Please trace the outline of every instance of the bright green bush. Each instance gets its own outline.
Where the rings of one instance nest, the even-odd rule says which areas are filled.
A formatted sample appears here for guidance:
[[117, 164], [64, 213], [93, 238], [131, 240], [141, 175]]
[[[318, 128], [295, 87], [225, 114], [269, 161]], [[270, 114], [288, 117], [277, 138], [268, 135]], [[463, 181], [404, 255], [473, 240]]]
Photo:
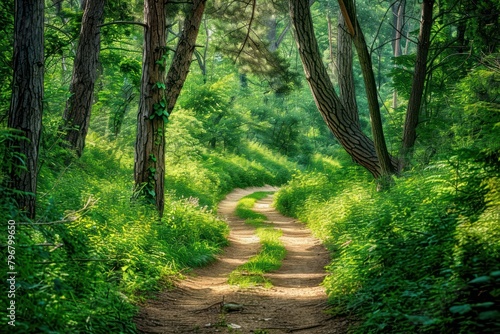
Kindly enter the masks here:
[[[16, 333], [64, 333], [71, 332], [94, 333], [136, 333], [133, 317], [137, 311], [136, 304], [170, 282], [185, 269], [208, 264], [227, 242], [228, 227], [226, 223], [218, 219], [213, 210], [220, 199], [235, 187], [284, 183], [290, 175], [291, 164], [263, 148], [253, 144], [246, 146], [247, 159], [231, 153], [226, 159], [221, 153], [209, 153], [187, 136], [185, 142], [175, 144], [181, 152], [178, 157], [167, 157], [167, 192], [164, 216], [160, 220], [155, 209], [137, 200], [131, 200], [133, 188], [133, 152], [118, 141], [110, 142], [95, 132], [90, 132], [83, 156], [77, 160], [57, 144], [58, 137], [47, 137], [42, 152], [42, 167], [39, 178], [38, 207], [39, 219], [33, 224], [12, 215], [17, 212], [9, 201], [3, 201], [1, 206], [3, 221], [12, 218], [27, 224], [18, 225], [17, 236], [18, 250], [16, 259], [19, 264], [16, 298], [17, 314]], [[7, 326], [7, 319], [3, 313], [1, 326]], [[4, 293], [1, 298], [2, 304], [7, 300]]]
[[[355, 313], [362, 321], [355, 331], [362, 333], [413, 332], [424, 331], [444, 333], [482, 332], [489, 328], [499, 328], [497, 308], [500, 304], [498, 271], [500, 267], [498, 212], [498, 178], [488, 178], [480, 184], [466, 169], [465, 164], [457, 170], [454, 164], [440, 163], [421, 171], [414, 171], [395, 181], [396, 185], [386, 192], [376, 192], [373, 184], [367, 183], [354, 172], [297, 174], [276, 196], [277, 207], [307, 223], [331, 250], [333, 259], [328, 268], [329, 274], [324, 283], [330, 298], [333, 313], [340, 315]], [[337, 182], [340, 174], [345, 182]]]

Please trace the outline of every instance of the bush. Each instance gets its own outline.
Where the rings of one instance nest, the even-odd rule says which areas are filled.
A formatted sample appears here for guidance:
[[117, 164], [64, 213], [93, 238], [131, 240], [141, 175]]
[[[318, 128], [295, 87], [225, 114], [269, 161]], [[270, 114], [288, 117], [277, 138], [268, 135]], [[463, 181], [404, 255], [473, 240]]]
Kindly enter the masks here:
[[[330, 298], [333, 313], [338, 315], [355, 314], [363, 321], [355, 330], [360, 333], [411, 332], [426, 331], [444, 333], [460, 333], [485, 331], [499, 328], [497, 308], [500, 304], [498, 290], [498, 274], [500, 260], [499, 239], [498, 213], [498, 188], [498, 178], [487, 178], [480, 184], [470, 177], [464, 165], [458, 171], [453, 164], [442, 163], [405, 175], [388, 192], [374, 192], [374, 184], [368, 184], [354, 172], [349, 175], [341, 171], [334, 173], [299, 173], [276, 194], [277, 208], [306, 222], [331, 250], [333, 258], [328, 268], [329, 274], [324, 283]], [[343, 183], [336, 181], [340, 174], [345, 179]]]

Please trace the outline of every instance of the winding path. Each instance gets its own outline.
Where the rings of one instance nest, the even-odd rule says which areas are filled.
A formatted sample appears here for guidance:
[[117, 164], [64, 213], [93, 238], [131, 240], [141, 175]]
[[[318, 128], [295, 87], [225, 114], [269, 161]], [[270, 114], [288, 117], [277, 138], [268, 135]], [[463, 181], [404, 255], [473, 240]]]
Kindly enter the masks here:
[[[231, 193], [220, 203], [219, 214], [227, 220], [230, 227], [229, 245], [214, 263], [206, 267], [194, 270], [187, 279], [176, 282], [176, 288], [161, 292], [155, 300], [151, 300], [142, 306], [136, 321], [137, 327], [141, 333], [289, 333], [309, 333], [313, 334], [346, 333], [348, 324], [346, 319], [332, 318], [324, 312], [327, 305], [327, 296], [320, 285], [326, 274], [323, 267], [329, 263], [329, 254], [318, 240], [313, 237], [303, 224], [297, 223], [294, 219], [282, 216], [272, 206], [272, 195], [257, 202], [253, 210], [264, 214], [275, 226], [283, 231], [282, 240], [287, 250], [287, 255], [278, 271], [266, 274], [273, 284], [272, 289], [256, 288], [241, 289], [227, 284], [228, 275], [238, 266], [244, 263], [259, 251], [260, 244], [253, 228], [234, 215], [237, 202], [242, 197], [257, 191], [275, 191], [273, 187], [237, 189]], [[221, 312], [222, 302], [233, 303], [244, 307], [236, 312]]]

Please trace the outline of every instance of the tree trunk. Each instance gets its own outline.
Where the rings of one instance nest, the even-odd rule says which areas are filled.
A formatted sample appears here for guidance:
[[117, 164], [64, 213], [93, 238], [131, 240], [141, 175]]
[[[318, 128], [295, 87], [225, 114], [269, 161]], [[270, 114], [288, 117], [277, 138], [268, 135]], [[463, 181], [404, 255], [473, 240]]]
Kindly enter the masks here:
[[366, 42], [357, 19], [353, 19], [355, 20], [356, 33], [354, 37], [354, 42], [357, 52], [363, 75], [370, 116], [372, 134], [375, 148], [379, 161], [381, 173], [384, 177], [395, 173], [397, 169], [397, 162], [391, 158], [388, 152], [385, 139], [378, 98], [378, 93], [371, 59]]
[[326, 68], [323, 64], [315, 36], [308, 1], [306, 0], [290, 0], [290, 10], [292, 22], [295, 30], [295, 37], [305, 74], [317, 106], [326, 123], [332, 132], [346, 150], [356, 162], [367, 169], [374, 177], [378, 178], [381, 174], [379, 162], [373, 142], [363, 133], [358, 123], [352, 119], [340, 101], [329, 78]]
[[[406, 0], [399, 0], [401, 1], [396, 1], [393, 5], [392, 9], [393, 13], [393, 24], [394, 28], [393, 41], [392, 45], [393, 47], [393, 55], [395, 58], [401, 56], [402, 52], [401, 42], [402, 36], [403, 23], [405, 10]], [[395, 109], [397, 108], [398, 104], [397, 102], [398, 94], [396, 90], [394, 90], [393, 95], [392, 108]]]
[[164, 208], [164, 175], [165, 171], [164, 150], [165, 143], [164, 134], [164, 119], [169, 115], [164, 113], [166, 104], [165, 95], [165, 76], [166, 24], [165, 2], [161, 0], [144, 0], [144, 21], [146, 26], [144, 30], [144, 42], [141, 87], [137, 125], [137, 137], [135, 145], [135, 155], [134, 174], [136, 191], [139, 191], [154, 203], [161, 216]]
[[184, 21], [184, 27], [178, 42], [175, 54], [166, 78], [164, 60], [166, 45], [165, 31], [166, 21], [164, 6], [166, 2], [153, 0], [146, 0], [144, 5], [146, 29], [144, 39], [143, 70], [138, 118], [137, 138], [135, 146], [135, 160], [134, 171], [136, 191], [141, 191], [149, 198], [153, 199], [161, 217], [164, 209], [165, 141], [164, 124], [174, 107], [187, 76], [195, 48], [195, 44], [204, 11], [206, 0], [194, 0], [190, 14]]
[[348, 114], [354, 122], [359, 123], [359, 116], [357, 104], [353, 71], [352, 37], [349, 33], [343, 14], [339, 14], [338, 19], [337, 44], [337, 67], [339, 90], [340, 99]]
[[190, 14], [184, 21], [183, 30], [178, 42], [173, 60], [168, 73], [166, 82], [167, 90], [168, 112], [170, 113], [173, 109], [180, 93], [189, 71], [196, 45], [196, 41], [203, 16], [206, 0], [194, 0]]
[[11, 150], [24, 157], [24, 168], [13, 168], [10, 172], [10, 187], [24, 193], [16, 197], [18, 207], [25, 212], [29, 218], [35, 218], [35, 211], [39, 148], [42, 122], [43, 100], [44, 58], [44, 0], [16, 0], [15, 4], [14, 43], [14, 56], [13, 89], [8, 121], [8, 127], [19, 130], [28, 140], [13, 140], [8, 144]]
[[432, 16], [434, 0], [424, 0], [422, 3], [422, 15], [420, 25], [419, 40], [417, 48], [417, 52], [413, 79], [406, 117], [404, 127], [402, 149], [401, 147], [399, 158], [399, 169], [402, 170], [407, 166], [416, 140], [416, 129], [418, 124], [427, 71], [427, 58], [430, 46], [430, 39], [432, 24]]
[[98, 62], [98, 58], [100, 50], [100, 26], [103, 22], [104, 0], [86, 0], [77, 51], [74, 63], [73, 72], [70, 88], [70, 96], [67, 102], [63, 117], [65, 123], [66, 139], [69, 143], [71, 148], [75, 150], [78, 156], [82, 155], [85, 144], [85, 139], [88, 132], [93, 101], [95, 83], [97, 76]]
[[390, 182], [389, 176], [395, 173], [397, 169], [397, 161], [392, 159], [388, 152], [384, 134], [378, 98], [378, 93], [371, 58], [365, 38], [356, 16], [354, 2], [351, 0], [339, 0], [342, 14], [351, 33], [357, 53], [363, 76], [370, 116], [371, 127], [375, 150], [380, 163], [380, 171], [382, 178], [379, 186], [385, 187], [385, 183]]

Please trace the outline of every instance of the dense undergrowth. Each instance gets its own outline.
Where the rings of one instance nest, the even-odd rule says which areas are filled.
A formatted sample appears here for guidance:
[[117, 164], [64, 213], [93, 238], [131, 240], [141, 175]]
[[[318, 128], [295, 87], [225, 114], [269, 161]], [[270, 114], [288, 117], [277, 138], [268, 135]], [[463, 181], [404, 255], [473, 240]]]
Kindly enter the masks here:
[[373, 183], [366, 182], [365, 176], [335, 160], [318, 156], [312, 163], [310, 172], [296, 174], [292, 180], [276, 194], [276, 207], [285, 214], [292, 215], [305, 222], [325, 242], [334, 257], [328, 268], [329, 276], [323, 281], [331, 302], [331, 312], [335, 315], [356, 315], [362, 322], [354, 331], [361, 333], [408, 333], [423, 332], [446, 333], [491, 333], [500, 331], [500, 218], [500, 177], [485, 166], [452, 159], [436, 163], [419, 170], [415, 170], [395, 180], [395, 184], [388, 192], [376, 192]]
[[[253, 185], [280, 184], [287, 180], [294, 165], [255, 144], [242, 145], [240, 154], [210, 152], [201, 150], [197, 156], [184, 155], [179, 159], [168, 158], [166, 182], [168, 191], [164, 216], [160, 219], [154, 208], [138, 198], [132, 199], [133, 183], [133, 152], [92, 133], [88, 139], [85, 152], [81, 159], [72, 159], [69, 153], [57, 146], [45, 151], [39, 178], [38, 218], [34, 223], [15, 215], [16, 211], [5, 197], [2, 201], [2, 220], [14, 219], [18, 222], [16, 232], [16, 333], [136, 333], [133, 317], [136, 313], [138, 303], [190, 268], [208, 264], [226, 243], [228, 226], [215, 215], [216, 204], [233, 188]], [[1, 331], [7, 330], [8, 319], [3, 311]], [[8, 295], [2, 294], [2, 304]], [[6, 279], [4, 270], [2, 279]]]
[[267, 197], [269, 192], [256, 192], [240, 199], [236, 207], [236, 215], [241, 218], [245, 219], [245, 223], [251, 225], [256, 229], [256, 233], [260, 240], [261, 248], [259, 252], [245, 263], [237, 267], [230, 275], [228, 281], [231, 284], [243, 287], [262, 286], [269, 289], [273, 286], [271, 281], [265, 277], [265, 273], [279, 269], [286, 254], [286, 250], [280, 238], [282, 235], [282, 230], [276, 229], [270, 224], [266, 222], [267, 218], [265, 215], [256, 212], [252, 210], [257, 200]]

